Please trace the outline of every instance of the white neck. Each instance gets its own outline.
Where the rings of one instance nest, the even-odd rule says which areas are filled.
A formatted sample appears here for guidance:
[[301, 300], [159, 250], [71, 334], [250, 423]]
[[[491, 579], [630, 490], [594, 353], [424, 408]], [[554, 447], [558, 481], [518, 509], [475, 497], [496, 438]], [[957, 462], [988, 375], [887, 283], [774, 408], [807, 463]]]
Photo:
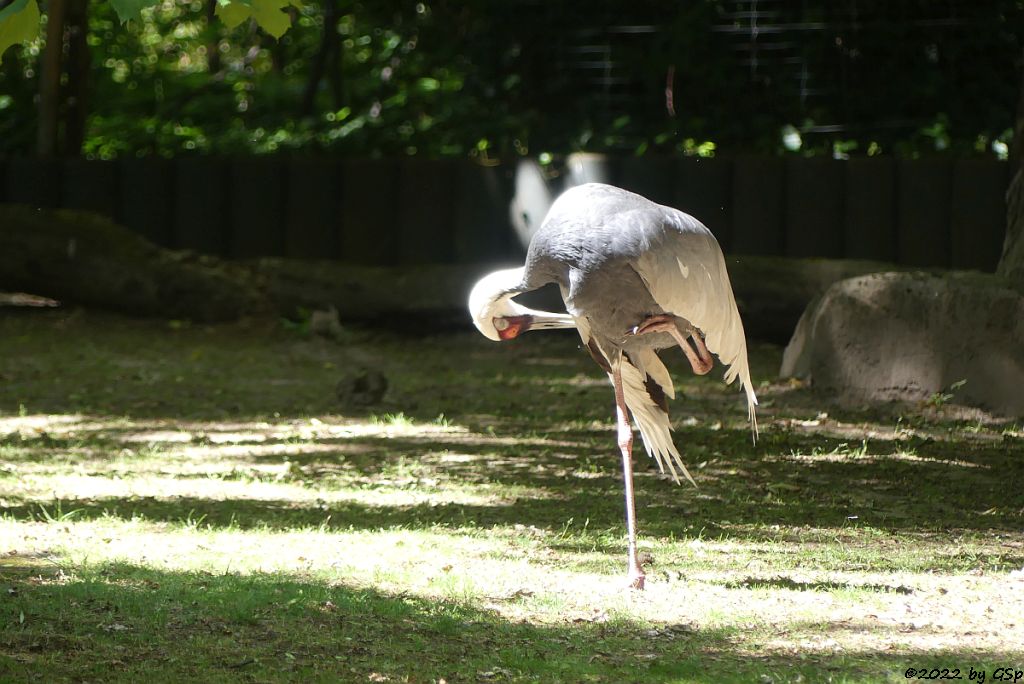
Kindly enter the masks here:
[[469, 295], [469, 308], [475, 325], [483, 334], [491, 339], [500, 339], [493, 323], [495, 319], [519, 317], [530, 317], [529, 329], [575, 328], [575, 321], [570, 315], [537, 310], [526, 307], [515, 302], [511, 299], [522, 292], [524, 267], [493, 271], [476, 283]]

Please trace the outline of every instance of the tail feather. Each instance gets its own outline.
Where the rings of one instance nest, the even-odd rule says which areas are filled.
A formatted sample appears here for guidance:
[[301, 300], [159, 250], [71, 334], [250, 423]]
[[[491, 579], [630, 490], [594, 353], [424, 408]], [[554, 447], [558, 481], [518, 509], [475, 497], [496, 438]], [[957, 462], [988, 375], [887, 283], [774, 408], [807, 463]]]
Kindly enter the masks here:
[[634, 365], [623, 358], [620, 363], [625, 401], [634, 422], [639, 429], [646, 451], [657, 463], [661, 472], [665, 473], [666, 467], [676, 483], [680, 483], [679, 472], [692, 484], [696, 487], [696, 483], [688, 471], [677, 448], [673, 443], [668, 413], [649, 394], [646, 383], [652, 376], [643, 373]]

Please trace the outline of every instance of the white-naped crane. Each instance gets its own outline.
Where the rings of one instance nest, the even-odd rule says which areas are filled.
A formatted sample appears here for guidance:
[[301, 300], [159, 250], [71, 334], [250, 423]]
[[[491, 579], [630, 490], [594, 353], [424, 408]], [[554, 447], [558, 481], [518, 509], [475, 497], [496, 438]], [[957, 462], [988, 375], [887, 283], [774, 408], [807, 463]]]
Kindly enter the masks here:
[[[635, 508], [633, 491], [631, 414], [647, 450], [664, 473], [666, 467], [678, 484], [680, 472], [693, 483], [670, 434], [667, 399], [675, 396], [671, 378], [656, 351], [679, 345], [696, 374], [706, 374], [713, 366], [712, 352], [726, 365], [725, 383], [739, 379], [746, 396], [749, 418], [756, 438], [755, 396], [750, 378], [744, 332], [721, 250], [712, 233], [696, 218], [614, 186], [592, 183], [570, 188], [556, 200], [530, 243], [524, 267], [496, 271], [476, 282], [468, 301], [473, 321], [482, 334], [495, 341], [511, 339], [528, 330], [575, 327], [595, 362], [608, 374], [614, 388], [617, 411], [617, 436], [623, 464], [628, 542], [628, 579], [631, 587], [643, 589], [645, 576], [637, 557]], [[515, 296], [552, 283], [558, 284], [568, 314], [537, 311], [512, 301]]]

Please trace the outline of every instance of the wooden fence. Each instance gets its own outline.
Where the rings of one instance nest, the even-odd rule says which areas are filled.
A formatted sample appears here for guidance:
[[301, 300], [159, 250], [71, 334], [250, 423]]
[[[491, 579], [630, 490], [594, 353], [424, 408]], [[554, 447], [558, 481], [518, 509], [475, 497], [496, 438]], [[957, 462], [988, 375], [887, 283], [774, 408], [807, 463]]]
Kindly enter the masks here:
[[[510, 222], [509, 203], [515, 191], [516, 165], [483, 166], [467, 161], [297, 159], [265, 158], [229, 160], [197, 157], [173, 160], [141, 159], [115, 161], [0, 159], [0, 201], [50, 207], [89, 209], [106, 215], [163, 246], [232, 257], [281, 256], [334, 259], [368, 265], [478, 262], [521, 258], [523, 251]], [[995, 270], [1005, 232], [1004, 195], [1008, 180], [1007, 163], [987, 160], [924, 160], [862, 159], [845, 161], [751, 157], [723, 158], [613, 158], [581, 156], [571, 160], [557, 184], [589, 179], [607, 180], [697, 216], [711, 228], [727, 253], [876, 259], [908, 265]]]

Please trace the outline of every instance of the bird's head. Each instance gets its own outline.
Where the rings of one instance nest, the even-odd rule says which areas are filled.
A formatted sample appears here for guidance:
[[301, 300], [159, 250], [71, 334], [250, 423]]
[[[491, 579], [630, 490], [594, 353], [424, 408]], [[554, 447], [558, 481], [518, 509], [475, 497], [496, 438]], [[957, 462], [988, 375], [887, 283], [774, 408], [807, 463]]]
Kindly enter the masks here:
[[485, 337], [495, 341], [513, 339], [525, 331], [535, 329], [571, 328], [576, 326], [570, 315], [533, 310], [516, 303], [513, 298], [522, 292], [522, 279], [524, 269], [520, 267], [492, 272], [478, 281], [471, 291], [468, 304], [470, 313], [477, 328]]

